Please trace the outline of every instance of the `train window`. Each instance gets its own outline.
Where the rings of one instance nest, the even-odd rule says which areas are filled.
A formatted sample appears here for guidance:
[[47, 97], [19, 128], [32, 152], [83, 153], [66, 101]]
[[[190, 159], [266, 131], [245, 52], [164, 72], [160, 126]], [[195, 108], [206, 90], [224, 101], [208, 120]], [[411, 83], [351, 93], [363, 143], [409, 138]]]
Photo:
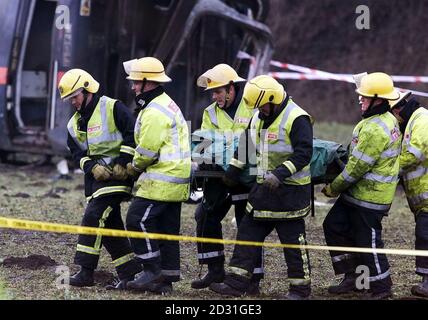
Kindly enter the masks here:
[[18, 85], [20, 94], [17, 98], [21, 100], [15, 105], [19, 110], [21, 126], [28, 127], [43, 127], [46, 125], [48, 100], [48, 86], [50, 67], [51, 46], [52, 36], [52, 27], [54, 19], [56, 5], [55, 1], [37, 0], [31, 17], [31, 11], [27, 23], [31, 22], [30, 27], [24, 36], [27, 40], [22, 53], [23, 60], [21, 63], [22, 69], [18, 70], [21, 81]]

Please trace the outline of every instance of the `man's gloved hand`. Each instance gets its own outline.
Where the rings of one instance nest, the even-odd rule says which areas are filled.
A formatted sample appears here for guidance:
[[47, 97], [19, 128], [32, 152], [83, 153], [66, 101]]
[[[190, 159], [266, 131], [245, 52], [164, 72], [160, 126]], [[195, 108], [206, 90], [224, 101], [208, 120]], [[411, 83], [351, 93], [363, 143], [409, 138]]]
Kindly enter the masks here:
[[113, 168], [113, 177], [111, 177], [115, 180], [125, 181], [128, 177], [127, 169], [122, 166], [119, 164], [115, 164]]
[[230, 164], [225, 174], [222, 178], [223, 183], [227, 186], [230, 187], [234, 187], [238, 185], [239, 183], [240, 169]]
[[331, 188], [330, 184], [329, 184], [325, 186], [321, 191], [325, 196], [333, 198], [337, 197], [341, 194], [333, 192], [331, 189]]
[[132, 164], [133, 163], [128, 163], [127, 166], [126, 170], [128, 175], [134, 178], [135, 178], [139, 176], [141, 172], [137, 171]]
[[112, 173], [112, 171], [108, 168], [102, 165], [98, 164], [96, 164], [92, 169], [92, 171], [91, 171], [96, 181], [105, 181], [111, 179]]
[[272, 173], [270, 172], [264, 176], [264, 178], [263, 185], [267, 186], [270, 190], [274, 190], [278, 188], [281, 184], [281, 181]]

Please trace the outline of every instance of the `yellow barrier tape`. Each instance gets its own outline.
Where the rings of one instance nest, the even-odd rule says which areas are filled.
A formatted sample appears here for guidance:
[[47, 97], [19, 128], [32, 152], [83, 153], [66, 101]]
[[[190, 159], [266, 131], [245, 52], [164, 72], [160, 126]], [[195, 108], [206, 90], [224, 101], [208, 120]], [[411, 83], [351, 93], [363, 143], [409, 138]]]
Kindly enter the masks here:
[[305, 249], [311, 250], [336, 251], [362, 253], [373, 253], [394, 255], [415, 256], [424, 256], [428, 257], [428, 250], [394, 249], [371, 248], [353, 247], [328, 246], [316, 245], [304, 245], [246, 241], [208, 238], [203, 238], [188, 236], [151, 233], [110, 229], [103, 229], [97, 228], [35, 221], [8, 218], [0, 217], [0, 228], [18, 229], [23, 230], [47, 232], [59, 233], [76, 234], [97, 235], [113, 237], [144, 238], [159, 240], [208, 243], [218, 243], [228, 245], [240, 245], [261, 246], [274, 248]]

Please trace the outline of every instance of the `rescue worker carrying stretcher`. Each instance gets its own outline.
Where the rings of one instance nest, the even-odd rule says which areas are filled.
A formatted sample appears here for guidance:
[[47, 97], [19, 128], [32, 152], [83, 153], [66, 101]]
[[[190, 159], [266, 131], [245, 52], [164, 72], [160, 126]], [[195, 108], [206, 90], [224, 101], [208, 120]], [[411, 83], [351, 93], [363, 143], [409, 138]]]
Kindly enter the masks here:
[[[249, 108], [242, 98], [243, 90], [243, 85], [246, 80], [240, 77], [234, 69], [226, 64], [218, 64], [201, 75], [196, 84], [212, 94], [213, 103], [204, 110], [201, 130], [212, 130], [214, 134], [223, 136], [227, 143], [233, 143], [235, 136], [239, 137], [248, 125], [254, 113], [253, 109]], [[198, 206], [195, 215], [197, 226], [197, 236], [202, 237], [222, 239], [222, 221], [230, 209], [234, 204], [236, 221], [238, 228], [245, 213], [249, 189], [241, 184], [229, 188], [219, 179], [206, 179], [204, 186], [204, 199]], [[202, 278], [192, 281], [191, 287], [195, 289], [207, 288], [212, 282], [222, 282], [224, 278], [224, 244], [198, 243], [197, 247], [199, 264], [208, 264], [208, 273]], [[248, 293], [256, 295], [259, 291], [259, 281], [263, 277], [262, 256], [262, 250], [260, 249], [259, 259], [253, 271], [253, 279]], [[200, 168], [204, 170], [213, 170], [217, 167], [215, 163], [200, 163]]]
[[[363, 76], [355, 91], [360, 97], [361, 112], [363, 118], [354, 129], [350, 149], [349, 159], [344, 170], [333, 182], [325, 187], [322, 191], [327, 197], [335, 197], [340, 196], [325, 218], [323, 225], [326, 242], [329, 246], [363, 247], [372, 248], [383, 248], [382, 233], [382, 219], [387, 215], [392, 203], [398, 181], [399, 159], [401, 140], [401, 135], [398, 122], [390, 112], [390, 106], [387, 100], [399, 100], [399, 93], [394, 87], [391, 77], [384, 73], [377, 72]], [[391, 289], [392, 285], [387, 256], [376, 252], [360, 254], [336, 251], [330, 251], [334, 271], [336, 275], [345, 274], [340, 284], [329, 286], [328, 291], [333, 294], [341, 294], [356, 291], [363, 291], [364, 287], [358, 288], [356, 282], [358, 275], [356, 271], [358, 266], [368, 267], [370, 275], [368, 279], [369, 288], [366, 298], [375, 300], [386, 299], [392, 295]]]
[[[276, 80], [266, 75], [262, 75], [250, 80], [244, 88], [243, 98], [247, 105], [258, 110], [251, 120], [250, 125], [241, 138], [247, 141], [248, 150], [244, 153], [237, 151], [226, 174], [225, 182], [230, 183], [238, 181], [240, 173], [248, 164], [251, 156], [256, 152], [257, 166], [256, 170], [257, 182], [250, 192], [246, 212], [238, 229], [237, 240], [262, 242], [276, 228], [281, 243], [301, 245], [306, 244], [304, 217], [310, 212], [311, 180], [309, 165], [312, 155], [313, 132], [311, 116], [297, 105]], [[260, 247], [236, 245], [230, 264], [230, 271], [226, 275], [223, 283], [212, 283], [209, 289], [224, 295], [241, 296], [248, 290]], [[307, 299], [311, 292], [311, 283], [309, 257], [306, 249], [284, 249], [284, 254], [287, 265], [290, 286], [287, 299]], [[240, 159], [239, 154], [245, 154], [247, 159]]]
[[[76, 111], [68, 124], [68, 138], [67, 143], [74, 162], [84, 171], [85, 193], [88, 203], [82, 222], [83, 226], [124, 230], [120, 209], [121, 202], [130, 197], [133, 182], [128, 176], [126, 169], [127, 164], [132, 160], [135, 145], [133, 136], [134, 118], [125, 105], [120, 101], [104, 96], [98, 96], [99, 84], [89, 73], [80, 69], [72, 69], [64, 74], [59, 83], [58, 87], [61, 99], [71, 102]], [[81, 267], [80, 271], [70, 278], [70, 285], [81, 287], [94, 285], [94, 271], [97, 266], [102, 244], [111, 256], [120, 280], [125, 281], [133, 278], [135, 274], [141, 271], [141, 266], [137, 264], [128, 239], [122, 238], [87, 235], [79, 235], [74, 262]]]

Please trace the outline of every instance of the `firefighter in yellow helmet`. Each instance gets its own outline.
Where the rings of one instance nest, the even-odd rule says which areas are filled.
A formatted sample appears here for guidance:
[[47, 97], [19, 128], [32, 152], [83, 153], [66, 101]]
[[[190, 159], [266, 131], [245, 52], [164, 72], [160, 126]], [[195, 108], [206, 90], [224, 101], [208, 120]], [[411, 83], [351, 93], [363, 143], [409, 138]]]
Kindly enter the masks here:
[[[327, 197], [335, 197], [340, 196], [327, 215], [323, 224], [326, 242], [330, 246], [339, 246], [383, 248], [382, 233], [382, 218], [387, 215], [392, 203], [398, 181], [399, 159], [401, 137], [398, 122], [390, 112], [390, 106], [387, 100], [399, 100], [399, 93], [394, 87], [391, 77], [384, 73], [377, 72], [364, 75], [361, 79], [356, 91], [359, 96], [362, 116], [362, 120], [358, 123], [353, 132], [348, 163], [345, 168], [334, 181], [322, 190]], [[367, 298], [376, 300], [390, 298], [392, 284], [387, 257], [383, 254], [356, 254], [347, 252], [331, 251], [330, 253], [335, 274], [344, 276], [340, 284], [329, 286], [328, 291], [333, 294], [341, 294], [365, 289], [356, 285], [356, 268], [361, 265], [368, 266], [370, 273], [368, 280], [369, 291]]]
[[[79, 69], [73, 69], [66, 72], [59, 81], [58, 87], [61, 98], [65, 101], [69, 101], [76, 111], [68, 123], [68, 138], [67, 143], [74, 161], [85, 172], [85, 193], [88, 203], [82, 222], [84, 226], [124, 230], [120, 209], [120, 203], [131, 196], [132, 181], [127, 175], [126, 166], [132, 159], [135, 145], [133, 136], [134, 118], [125, 105], [120, 101], [104, 96], [98, 96], [99, 84], [87, 71]], [[111, 256], [119, 277], [117, 284], [108, 287], [108, 289], [116, 288], [120, 289], [137, 273], [141, 271], [141, 267], [136, 262], [128, 239], [87, 235], [80, 235], [78, 241], [74, 262], [81, 266], [81, 270], [70, 278], [70, 285], [82, 287], [94, 285], [93, 273], [97, 266], [102, 244]]]
[[[135, 100], [139, 111], [135, 126], [135, 136], [136, 146], [135, 153], [132, 163], [128, 165], [128, 173], [136, 178], [136, 193], [128, 211], [126, 224], [127, 230], [177, 235], [180, 231], [181, 204], [189, 198], [191, 165], [188, 126], [179, 107], [167, 94], [162, 85], [172, 80], [165, 73], [163, 64], [158, 59], [151, 57], [145, 57], [124, 63], [125, 71], [130, 75], [126, 78], [132, 82], [132, 89], [136, 96]], [[149, 291], [166, 294], [172, 291], [172, 283], [180, 280], [180, 260], [179, 241], [160, 241], [152, 239], [131, 239], [131, 244], [139, 262], [144, 265], [144, 272], [136, 276], [134, 280], [128, 283], [128, 288], [144, 291]]]
[[[276, 228], [281, 243], [301, 245], [306, 244], [305, 225], [304, 217], [310, 212], [311, 180], [309, 166], [312, 155], [313, 134], [311, 116], [294, 102], [284, 89], [282, 85], [270, 76], [263, 75], [250, 80], [245, 86], [243, 97], [249, 107], [259, 109], [251, 120], [249, 128], [245, 133], [248, 149], [244, 152], [236, 152], [226, 173], [226, 181], [237, 181], [239, 173], [250, 161], [248, 157], [255, 153], [257, 167], [254, 172], [257, 182], [250, 192], [246, 212], [238, 229], [237, 240], [262, 242]], [[211, 284], [210, 289], [221, 294], [237, 296], [244, 294], [249, 286], [258, 253], [258, 247], [236, 245], [230, 264], [230, 272], [225, 277], [224, 282]], [[307, 299], [311, 292], [311, 283], [309, 257], [307, 250], [293, 249], [285, 249], [284, 253], [288, 270], [289, 290], [287, 299]], [[245, 154], [247, 159], [240, 159], [239, 154]]]
[[[415, 230], [415, 249], [420, 250], [428, 250], [428, 137], [426, 133], [426, 128], [428, 128], [428, 110], [420, 105], [420, 104], [415, 98], [407, 99], [412, 92], [400, 92], [400, 99], [390, 101], [392, 112], [400, 123], [401, 132], [404, 134], [400, 156], [400, 174], [402, 182], [408, 201], [410, 209], [414, 213], [416, 225]], [[428, 257], [417, 257], [416, 258], [416, 273], [422, 277], [421, 283], [412, 287], [411, 290], [412, 294], [424, 297], [428, 297]]]
[[[246, 129], [254, 113], [253, 109], [249, 108], [242, 98], [243, 90], [246, 80], [240, 77], [232, 67], [223, 63], [217, 65], [203, 73], [197, 80], [197, 85], [203, 88], [212, 95], [213, 102], [204, 110], [201, 130], [211, 130], [229, 137], [238, 136]], [[229, 188], [218, 179], [206, 179], [204, 186], [204, 200], [198, 205], [195, 215], [197, 236], [222, 239], [222, 221], [230, 209], [234, 204], [236, 221], [238, 226], [245, 213], [248, 195], [248, 187], [239, 185]], [[208, 264], [208, 273], [202, 278], [192, 281], [191, 287], [195, 289], [207, 288], [212, 282], [222, 282], [224, 278], [224, 248], [223, 244], [199, 243], [197, 245], [199, 264]], [[259, 281], [264, 276], [261, 258], [255, 267], [253, 280], [247, 294], [257, 294], [259, 290]], [[222, 170], [220, 166], [213, 164], [198, 163], [205, 170]]]

